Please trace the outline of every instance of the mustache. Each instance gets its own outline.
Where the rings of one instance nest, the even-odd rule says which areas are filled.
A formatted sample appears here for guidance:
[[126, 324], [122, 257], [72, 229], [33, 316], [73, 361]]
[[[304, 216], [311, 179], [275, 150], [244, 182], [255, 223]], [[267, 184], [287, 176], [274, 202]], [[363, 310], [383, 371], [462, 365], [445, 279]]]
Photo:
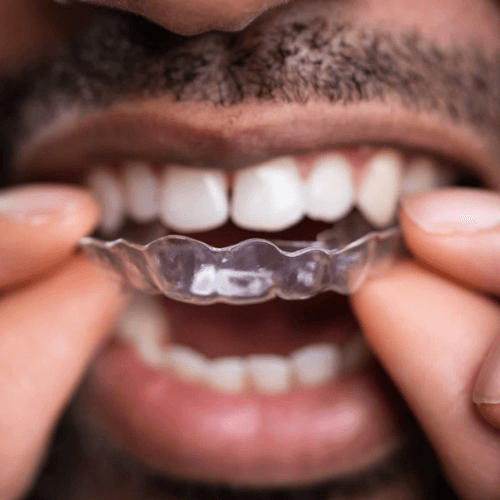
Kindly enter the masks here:
[[83, 111], [108, 107], [116, 102], [155, 97], [167, 97], [176, 101], [205, 101], [217, 106], [231, 106], [248, 100], [304, 103], [313, 98], [344, 105], [374, 101], [396, 101], [405, 108], [437, 114], [439, 118], [454, 122], [462, 122], [500, 135], [500, 50], [489, 56], [472, 42], [460, 47], [445, 49], [422, 37], [417, 31], [394, 33], [342, 21], [337, 17], [333, 23], [323, 17], [278, 17], [270, 23], [252, 26], [238, 33], [208, 33], [193, 37], [181, 37], [137, 16], [103, 10], [71, 46], [50, 63], [25, 72], [17, 79], [4, 82], [0, 89], [0, 140], [3, 144], [3, 165], [7, 164], [14, 145], [28, 138], [40, 127], [47, 124], [63, 110], [75, 107]]
[[467, 117], [472, 122], [483, 123], [500, 109], [500, 50], [490, 59], [476, 47], [471, 46], [446, 50], [426, 41], [417, 32], [396, 34], [340, 22], [329, 23], [322, 16], [304, 21], [277, 18], [273, 23], [237, 33], [210, 33], [192, 37], [178, 36], [138, 16], [106, 12], [95, 19], [93, 23], [60, 58], [31, 76], [30, 93], [41, 98], [58, 93], [73, 101], [93, 106], [112, 103], [119, 99], [169, 95], [180, 101], [203, 100], [222, 106], [237, 104], [249, 98], [267, 101], [305, 102], [314, 97], [322, 97], [333, 103], [340, 101], [344, 103], [382, 99], [396, 94], [403, 101], [431, 110], [440, 107], [453, 120]]

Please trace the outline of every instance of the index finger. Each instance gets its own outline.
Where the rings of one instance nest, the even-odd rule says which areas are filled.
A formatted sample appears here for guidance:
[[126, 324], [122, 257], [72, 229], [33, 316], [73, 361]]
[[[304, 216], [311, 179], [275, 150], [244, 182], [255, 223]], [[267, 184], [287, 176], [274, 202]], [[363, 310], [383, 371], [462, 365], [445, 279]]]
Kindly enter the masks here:
[[0, 191], [0, 288], [4, 288], [44, 274], [68, 257], [73, 251], [79, 239], [90, 232], [97, 222], [99, 214], [98, 206], [89, 193], [78, 187], [55, 185], [26, 185]]

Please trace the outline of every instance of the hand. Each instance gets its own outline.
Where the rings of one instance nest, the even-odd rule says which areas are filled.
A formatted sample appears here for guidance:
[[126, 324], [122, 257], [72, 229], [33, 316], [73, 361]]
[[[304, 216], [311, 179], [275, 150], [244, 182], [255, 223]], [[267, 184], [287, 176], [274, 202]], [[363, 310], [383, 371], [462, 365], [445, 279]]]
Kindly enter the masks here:
[[91, 231], [98, 218], [98, 207], [83, 189], [58, 186], [25, 186], [0, 192], [0, 464], [0, 499], [5, 500], [20, 498], [29, 489], [41, 463], [54, 426], [61, 412], [78, 383], [92, 355], [121, 305], [122, 299], [118, 284], [102, 276], [85, 258], [74, 253], [75, 246], [80, 238]]
[[385, 277], [368, 283], [352, 297], [352, 302], [370, 345], [418, 419], [436, 452], [452, 485], [463, 498], [474, 500], [500, 498], [500, 387], [500, 304], [494, 297], [500, 295], [500, 194], [482, 190], [454, 188], [413, 196], [403, 204], [400, 220], [406, 243], [417, 260], [400, 263]]

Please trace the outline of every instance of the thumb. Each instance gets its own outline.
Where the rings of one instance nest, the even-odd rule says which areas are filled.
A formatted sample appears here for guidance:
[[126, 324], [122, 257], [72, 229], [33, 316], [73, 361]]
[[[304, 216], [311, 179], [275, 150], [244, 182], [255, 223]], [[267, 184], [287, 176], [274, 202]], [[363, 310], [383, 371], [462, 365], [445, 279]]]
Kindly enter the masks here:
[[448, 188], [411, 197], [404, 201], [400, 219], [406, 243], [411, 252], [423, 263], [467, 285], [482, 291], [500, 294], [500, 193], [480, 189]]
[[416, 417], [437, 454], [448, 477], [459, 493], [465, 498], [473, 500], [498, 498], [498, 487], [500, 476], [500, 434], [484, 422], [475, 410], [472, 400], [473, 385], [482, 361], [498, 332], [500, 321], [500, 308], [492, 301], [431, 272], [411, 262], [405, 262], [397, 265], [387, 276], [367, 283], [351, 297], [353, 309], [361, 325], [368, 343]]
[[[489, 365], [499, 367], [500, 349], [489, 348], [500, 333], [500, 308], [495, 301], [464, 286], [495, 293], [500, 290], [500, 196], [493, 192], [452, 188], [419, 195], [404, 201], [401, 216], [401, 224], [407, 245], [419, 262], [401, 262], [385, 277], [368, 283], [352, 297], [352, 303], [369, 343], [414, 413], [435, 449], [451, 481], [464, 498], [497, 498], [500, 475], [500, 435], [481, 419], [472, 402], [473, 386], [487, 353]], [[489, 369], [480, 370], [486, 378], [497, 373]]]
[[[414, 255], [426, 265], [438, 270], [452, 278], [482, 291], [500, 294], [500, 193], [477, 189], [452, 188], [419, 195], [405, 200], [401, 217], [401, 223], [407, 244]], [[500, 324], [497, 339], [493, 344], [483, 362], [474, 391], [473, 398], [485, 420], [492, 425], [500, 429]]]

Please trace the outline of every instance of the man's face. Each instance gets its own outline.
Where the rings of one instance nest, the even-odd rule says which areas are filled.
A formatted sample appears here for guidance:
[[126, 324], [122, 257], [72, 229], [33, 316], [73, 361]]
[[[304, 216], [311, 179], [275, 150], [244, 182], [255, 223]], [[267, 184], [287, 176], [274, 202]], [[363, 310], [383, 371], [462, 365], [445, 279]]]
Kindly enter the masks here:
[[[245, 7], [207, 0], [186, 10], [160, 1], [60, 6], [49, 0], [0, 1], [0, 70], [5, 76], [3, 133], [9, 155], [9, 172], [14, 182], [43, 181], [90, 182], [104, 206], [101, 234], [111, 240], [123, 234], [125, 224], [131, 238], [158, 221], [172, 233], [191, 235], [218, 248], [254, 237], [308, 240], [355, 208], [378, 230], [387, 227], [393, 220], [402, 185], [429, 189], [457, 182], [457, 172], [470, 174], [492, 189], [500, 189], [500, 5], [494, 0], [333, 0], [288, 3], [269, 10], [256, 0]], [[419, 469], [409, 454], [426, 454], [404, 406], [374, 360], [364, 354], [359, 327], [346, 297], [330, 292], [305, 301], [272, 300], [261, 304], [201, 306], [157, 297], [136, 296], [113, 333], [102, 346], [64, 421], [53, 451], [52, 464], [69, 455], [59, 490], [73, 498], [164, 498], [279, 495], [342, 498], [429, 498], [424, 481], [435, 476]], [[119, 6], [150, 19], [115, 10]], [[49, 489], [57, 487], [46, 478], [41, 482]]]

